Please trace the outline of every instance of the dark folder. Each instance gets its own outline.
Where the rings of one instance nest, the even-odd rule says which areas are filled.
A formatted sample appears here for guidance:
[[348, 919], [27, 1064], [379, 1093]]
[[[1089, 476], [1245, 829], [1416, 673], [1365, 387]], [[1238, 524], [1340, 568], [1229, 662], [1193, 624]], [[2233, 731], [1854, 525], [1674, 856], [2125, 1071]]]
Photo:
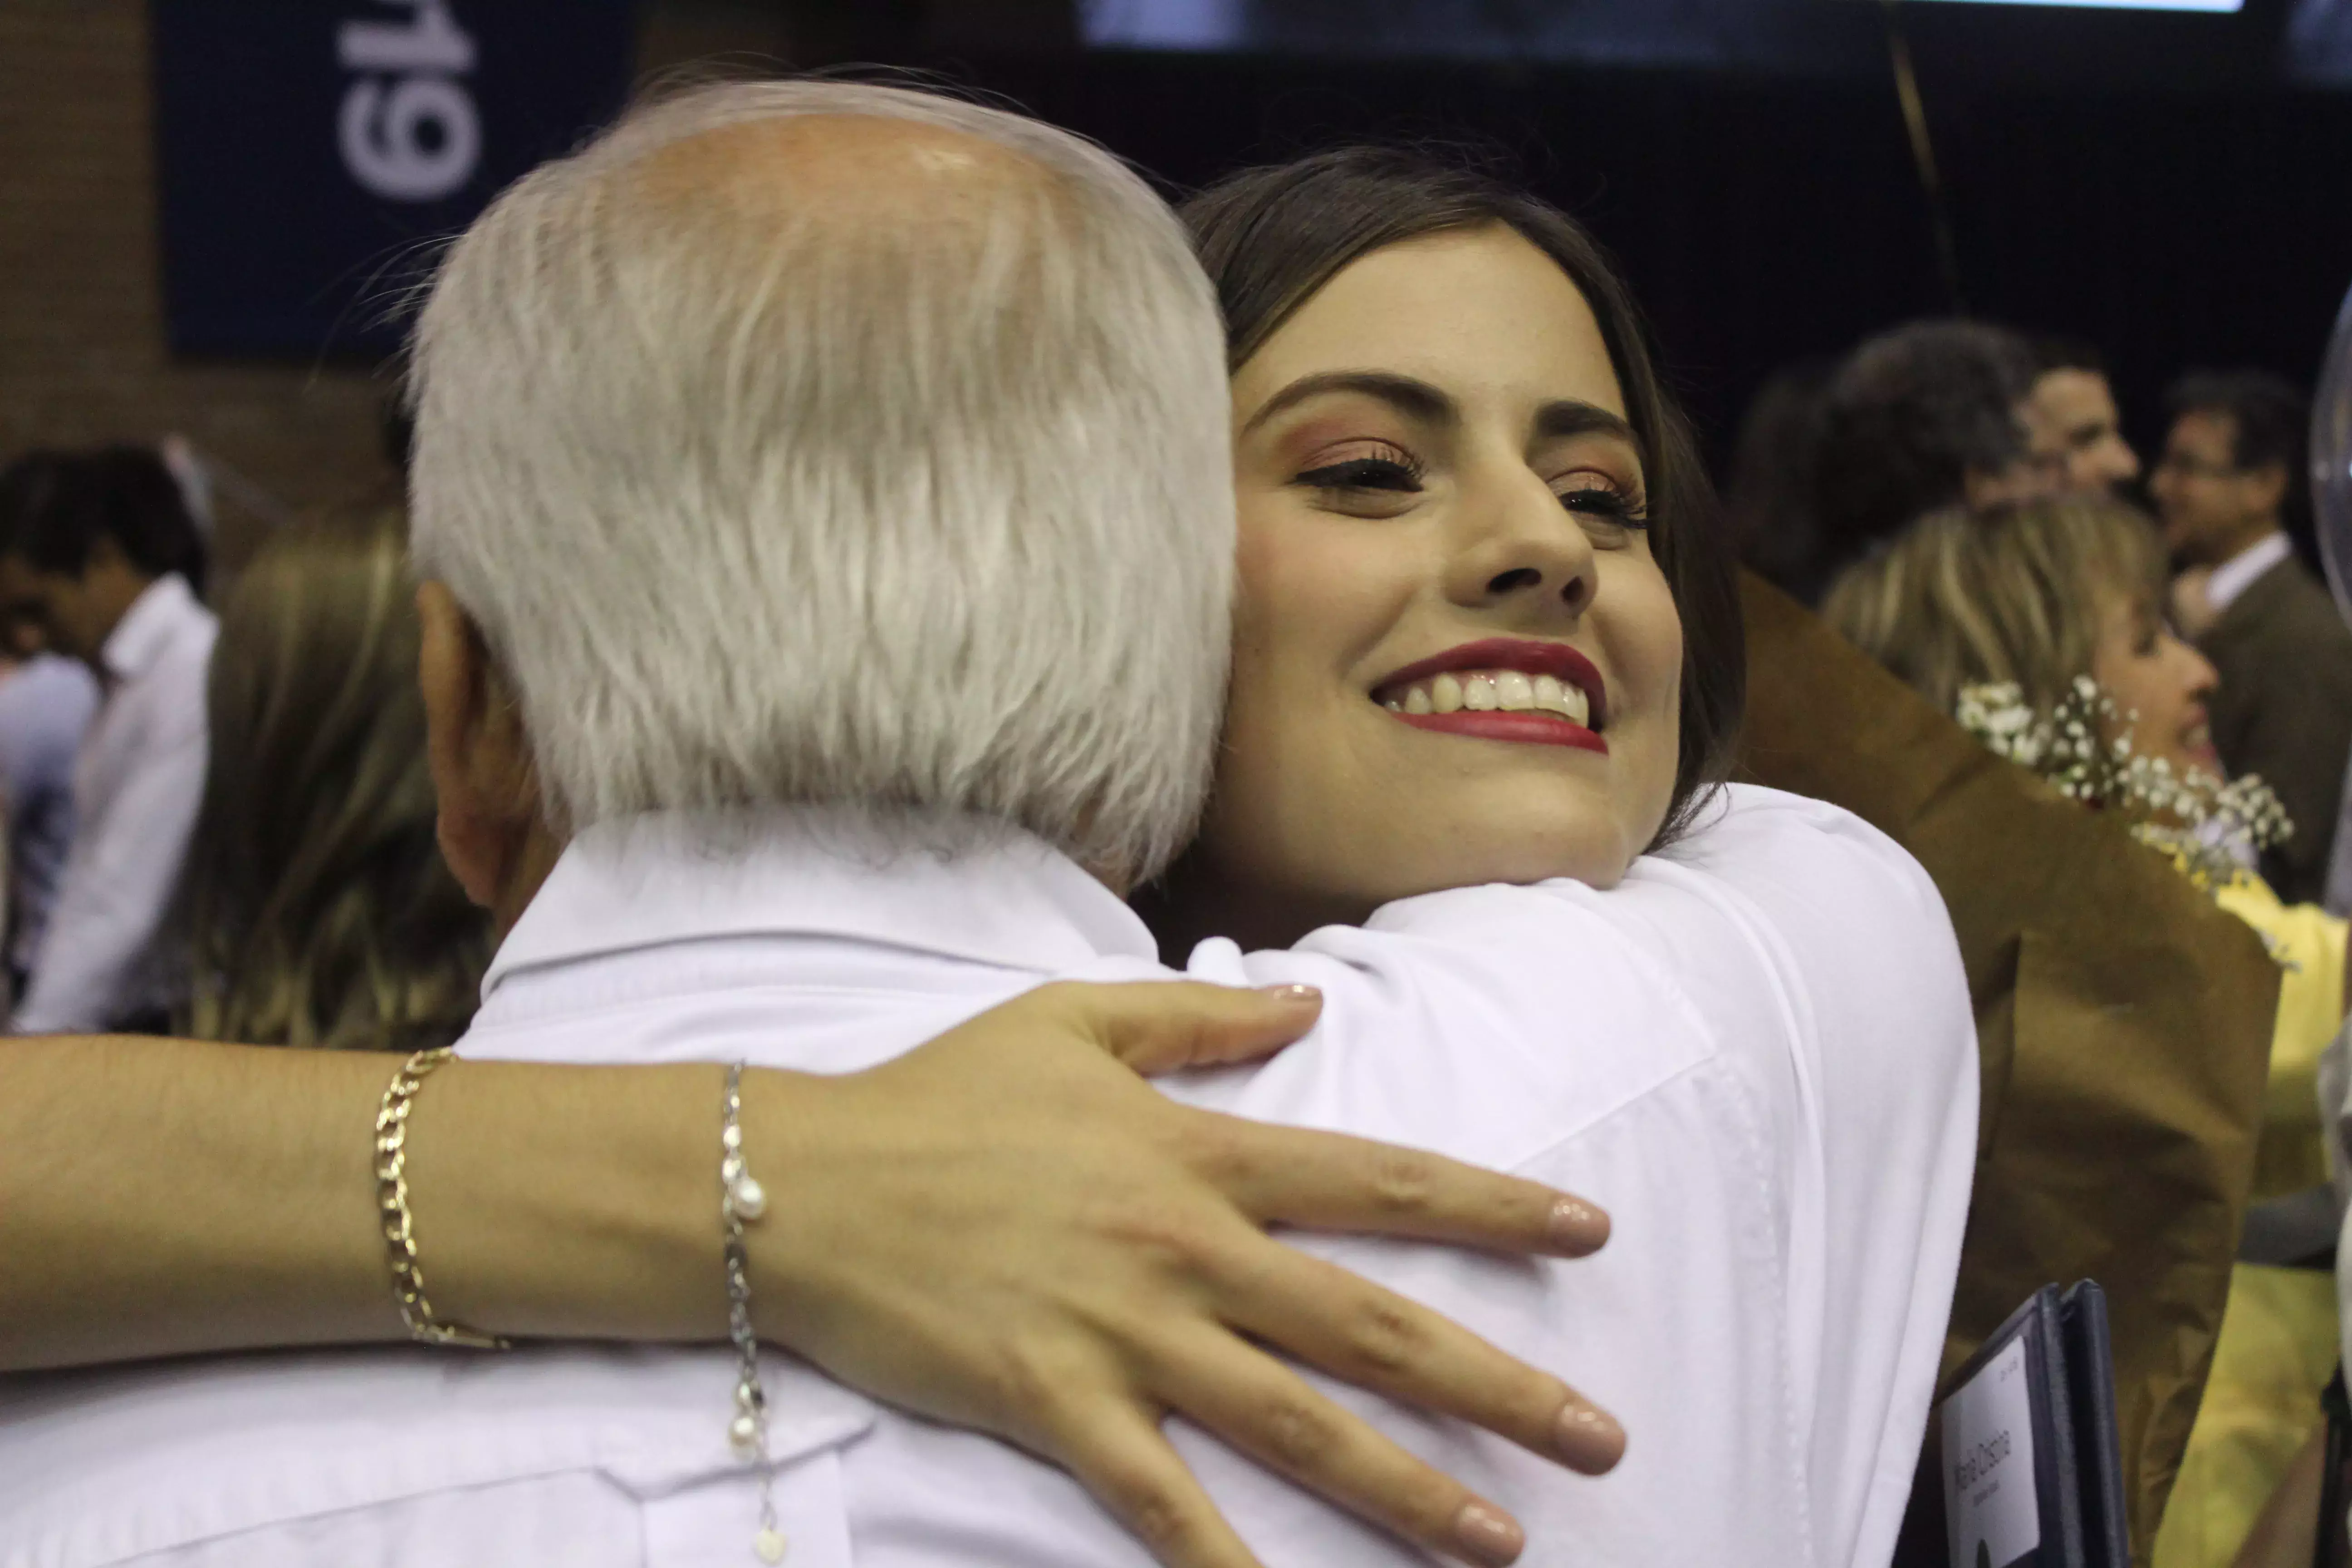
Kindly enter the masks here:
[[1936, 1433], [1950, 1568], [2129, 1568], [2111, 1357], [2104, 1292], [2085, 1280], [2064, 1290], [2046, 1286], [2015, 1311], [1965, 1364], [1937, 1411]]

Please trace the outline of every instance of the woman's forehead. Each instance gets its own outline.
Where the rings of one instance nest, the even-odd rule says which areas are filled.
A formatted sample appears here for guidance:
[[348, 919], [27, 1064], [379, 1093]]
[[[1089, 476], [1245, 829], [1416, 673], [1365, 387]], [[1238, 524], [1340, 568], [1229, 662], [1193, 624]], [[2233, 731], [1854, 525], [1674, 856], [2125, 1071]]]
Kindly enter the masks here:
[[1341, 269], [1274, 332], [1235, 375], [1236, 405], [1244, 415], [1300, 377], [1343, 368], [1391, 370], [1428, 383], [1469, 405], [1536, 406], [1562, 400], [1587, 403], [1624, 416], [1623, 397], [1599, 324], [1580, 289], [1553, 259], [1507, 226], [1492, 225], [1423, 237], [1372, 251]]

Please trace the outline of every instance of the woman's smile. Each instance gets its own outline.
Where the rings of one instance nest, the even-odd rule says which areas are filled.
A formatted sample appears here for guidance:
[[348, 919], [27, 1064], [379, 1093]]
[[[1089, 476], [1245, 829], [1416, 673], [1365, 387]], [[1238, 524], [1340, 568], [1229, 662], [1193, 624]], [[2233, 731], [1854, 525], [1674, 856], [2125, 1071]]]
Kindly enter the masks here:
[[1570, 747], [1607, 754], [1608, 747], [1601, 733], [1607, 712], [1605, 682], [1591, 659], [1564, 643], [1489, 637], [1460, 646], [1393, 672], [1374, 689], [1371, 698], [1406, 724], [1433, 732], [1500, 742]]

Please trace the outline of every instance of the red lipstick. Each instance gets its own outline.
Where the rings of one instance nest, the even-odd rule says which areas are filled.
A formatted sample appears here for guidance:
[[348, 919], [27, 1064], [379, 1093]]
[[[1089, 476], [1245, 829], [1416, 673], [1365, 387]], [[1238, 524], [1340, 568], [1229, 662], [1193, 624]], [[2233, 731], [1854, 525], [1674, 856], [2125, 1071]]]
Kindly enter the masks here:
[[1607, 754], [1607, 743], [1596, 731], [1606, 724], [1605, 682], [1591, 660], [1566, 644], [1527, 639], [1493, 638], [1465, 644], [1397, 670], [1379, 683], [1370, 695], [1384, 705], [1388, 695], [1438, 675], [1459, 670], [1514, 670], [1532, 676], [1547, 675], [1579, 689], [1588, 700], [1592, 729], [1547, 710], [1460, 710], [1450, 713], [1411, 714], [1392, 711], [1391, 716], [1416, 728], [1474, 738], [1518, 742], [1570, 746]]

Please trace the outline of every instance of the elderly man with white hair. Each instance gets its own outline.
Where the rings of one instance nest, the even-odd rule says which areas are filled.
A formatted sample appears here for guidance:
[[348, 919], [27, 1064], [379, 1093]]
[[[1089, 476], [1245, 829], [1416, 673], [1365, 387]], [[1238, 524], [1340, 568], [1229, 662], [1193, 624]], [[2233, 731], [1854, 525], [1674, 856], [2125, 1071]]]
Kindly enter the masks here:
[[[873, 1066], [1044, 980], [1164, 978], [1150, 935], [1119, 896], [1168, 863], [1198, 816], [1221, 715], [1234, 535], [1223, 342], [1213, 300], [1171, 216], [1139, 179], [1087, 143], [1015, 116], [892, 89], [802, 82], [709, 88], [653, 108], [505, 194], [453, 250], [419, 324], [415, 513], [425, 682], [446, 851], [504, 934], [465, 1054], [527, 1059], [740, 1061], [838, 1073]], [[1523, 953], [1496, 953], [1495, 924], [1446, 934], [1447, 895], [1318, 953], [1202, 952], [1203, 977], [1321, 985], [1325, 1023], [1278, 1062], [1171, 1086], [1195, 1103], [1480, 1157], [1507, 1142], [1622, 1178], [1630, 1209], [1664, 1225], [1690, 1205], [1683, 1246], [1618, 1244], [1587, 1300], [1582, 1263], [1505, 1261], [1380, 1240], [1307, 1242], [1556, 1372], [1604, 1374], [1660, 1458], [1631, 1484], [1560, 1476], [1559, 1458], [1605, 1470], [1619, 1442], [1605, 1418], [1561, 1387], [1508, 1441], [1267, 1364], [1256, 1396], [1297, 1412], [1298, 1444], [1258, 1458], [1302, 1475], [1329, 1400], [1363, 1413], [1400, 1446], [1471, 1483], [1444, 1494], [1402, 1485], [1388, 1535], [1175, 1421], [1168, 1435], [1248, 1549], [1281, 1563], [1424, 1563], [1423, 1542], [1476, 1562], [1654, 1561], [1819, 1561], [1804, 1471], [1815, 1368], [1790, 1365], [1778, 1305], [1744, 1289], [1778, 1256], [1756, 1191], [1717, 1213], [1705, 1197], [1722, 1138], [1713, 1025], [1593, 953], [1547, 946], [1541, 889], [1497, 889], [1536, 911]], [[270, 1358], [56, 1381], [1, 1414], [0, 1563], [515, 1564], [1142, 1564], [1148, 1552], [1076, 1482], [1010, 1446], [883, 1409], [802, 1363], [750, 1352], [718, 1351], [536, 1348], [467, 1360], [418, 1352]], [[1822, 1539], [1890, 1541], [1943, 1326], [1970, 1149], [1935, 1152], [1946, 1195], [1875, 1344], [1905, 1346], [1905, 1387], [1863, 1391], [1888, 1465], [1812, 1488], [1842, 1510]], [[727, 1225], [791, 1225], [791, 1193], [760, 1193], [730, 1094], [712, 1128], [713, 1206]], [[1139, 1510], [1129, 1522], [1175, 1561], [1232, 1546], [1217, 1513]], [[1175, 1454], [1144, 1446], [1088, 1459], [1107, 1498], [1165, 1476]], [[1560, 1032], [1564, 995], [1588, 998], [1628, 1048], [1584, 1055]], [[1687, 934], [1659, 954], [1765, 974], [1758, 948]], [[1957, 1037], [1929, 1064], [1963, 1095], [1975, 1084], [1956, 969]], [[1760, 1091], [1792, 1119], [1811, 1114], [1794, 1077]], [[1492, 994], [1515, 969], [1531, 975], [1525, 999]]]

